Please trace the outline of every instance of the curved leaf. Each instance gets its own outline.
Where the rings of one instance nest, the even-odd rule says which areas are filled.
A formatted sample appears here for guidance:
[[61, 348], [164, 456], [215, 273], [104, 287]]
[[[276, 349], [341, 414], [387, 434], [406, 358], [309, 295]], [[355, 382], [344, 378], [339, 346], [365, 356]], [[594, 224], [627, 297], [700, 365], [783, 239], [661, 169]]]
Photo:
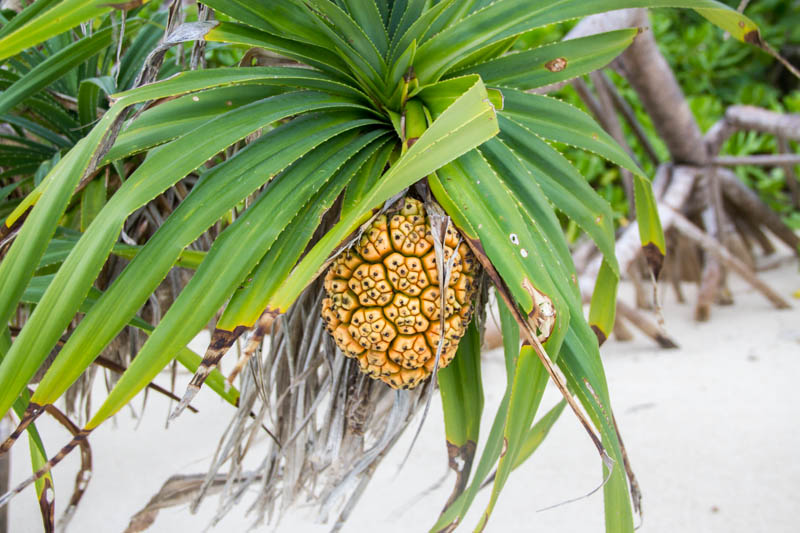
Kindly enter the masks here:
[[509, 54], [489, 61], [448, 72], [447, 77], [472, 73], [479, 74], [488, 86], [507, 87], [523, 90], [533, 89], [577, 77], [606, 66], [632, 43], [639, 29], [623, 29], [595, 35], [548, 44], [534, 49]]
[[205, 34], [204, 40], [212, 42], [234, 43], [260, 47], [289, 58], [297, 60], [325, 71], [343, 74], [349, 77], [348, 65], [335, 54], [325, 48], [280, 37], [242, 24], [231, 22], [221, 22]]
[[[579, 299], [577, 276], [569, 249], [566, 242], [562, 228], [546, 195], [535, 176], [517, 155], [498, 137], [483, 144], [480, 148], [482, 154], [492, 166], [499, 178], [509, 190], [530, 228], [533, 237], [540, 236], [537, 240], [541, 247], [550, 250], [547, 263], [560, 271], [552, 277], [565, 282], [558, 287], [567, 294], [572, 293], [574, 298]], [[611, 238], [613, 242], [613, 232]]]
[[603, 486], [606, 528], [606, 532], [634, 532], [633, 519], [621, 445], [615, 428], [607, 386], [596, 338], [581, 316], [572, 321], [558, 360], [558, 365], [564, 375], [571, 390], [580, 401], [595, 426], [599, 431], [605, 448], [615, 463], [609, 477], [608, 468], [603, 464], [603, 480], [608, 479], [607, 483]]
[[[115, 95], [117, 101], [87, 136], [53, 167], [39, 186], [25, 198], [5, 220], [4, 228], [10, 228], [28, 209], [33, 209], [0, 265], [0, 286], [8, 287], [0, 296], [0, 322], [7, 321], [56, 228], [58, 220], [63, 213], [74, 189], [86, 171], [102, 154], [104, 137], [121, 114], [131, 105], [149, 100], [173, 96], [225, 86], [265, 79], [280, 79], [284, 71], [280, 68], [236, 68], [230, 69], [199, 70], [186, 72], [167, 80]], [[23, 119], [5, 116], [7, 122], [23, 124]], [[34, 125], [25, 125], [32, 131], [36, 132]], [[62, 140], [65, 146], [69, 146], [68, 142]]]
[[593, 152], [630, 171], [644, 177], [643, 171], [607, 132], [600, 127], [588, 114], [567, 103], [552, 97], [528, 93], [510, 89], [503, 90], [504, 102], [503, 115], [516, 121], [542, 137]]
[[503, 433], [503, 448], [501, 452], [489, 502], [476, 528], [476, 532], [484, 530], [502, 489], [509, 475], [516, 465], [536, 414], [548, 381], [548, 373], [531, 346], [523, 345], [520, 350], [509, 399], [508, 413]]
[[480, 425], [484, 402], [483, 386], [481, 374], [481, 340], [476, 321], [471, 322], [464, 337], [459, 343], [457, 355], [451, 364], [437, 373], [445, 425], [445, 435], [450, 469], [456, 472], [456, 486], [449, 500], [452, 501], [464, 491], [470, 476], [480, 434]]
[[320, 33], [318, 28], [308, 15], [307, 7], [303, 3], [296, 0], [268, 0], [256, 2], [249, 0], [202, 0], [202, 3], [241, 22], [269, 33], [287, 39], [306, 43], [327, 49], [331, 49], [331, 42]]
[[175, 139], [184, 133], [193, 130], [211, 119], [229, 111], [265, 98], [286, 92], [285, 88], [265, 85], [235, 85], [237, 86], [216, 88], [197, 94], [187, 95], [167, 101], [145, 111], [126, 126], [117, 138], [114, 144], [104, 157], [102, 163], [106, 164], [118, 159], [123, 158]]
[[589, 316], [589, 325], [595, 333], [598, 339], [598, 342], [601, 346], [610, 335], [615, 322], [617, 291], [619, 277], [608, 264], [605, 260], [602, 263], [595, 282], [595, 287], [592, 295]]
[[507, 380], [505, 392], [496, 412], [491, 428], [469, 487], [456, 498], [450, 505], [445, 508], [436, 523], [431, 529], [431, 533], [438, 533], [460, 523], [466, 514], [488, 475], [502, 453], [504, 429], [508, 415], [508, 407], [520, 349], [519, 327], [510, 309], [503, 303], [498, 304], [501, 325]]
[[500, 116], [501, 131], [500, 138], [523, 161], [552, 203], [574, 221], [592, 238], [612, 268], [618, 269], [615, 253], [615, 237], [612, 210], [607, 201], [598, 195], [570, 163], [558, 152], [528, 129], [508, 118]]

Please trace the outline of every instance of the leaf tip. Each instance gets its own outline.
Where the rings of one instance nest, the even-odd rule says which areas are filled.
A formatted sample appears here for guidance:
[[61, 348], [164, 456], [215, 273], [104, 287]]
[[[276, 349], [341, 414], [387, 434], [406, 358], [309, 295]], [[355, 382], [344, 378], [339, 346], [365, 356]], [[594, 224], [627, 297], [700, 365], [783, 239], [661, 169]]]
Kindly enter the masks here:
[[642, 248], [644, 254], [647, 262], [654, 275], [655, 279], [658, 279], [663, 266], [665, 254], [655, 243], [650, 242], [645, 245]]
[[607, 339], [607, 335], [603, 332], [601, 328], [595, 324], [591, 324], [591, 328], [595, 334], [598, 340], [599, 345], [602, 346]]
[[743, 38], [744, 42], [763, 48], [766, 45], [758, 29], [754, 29], [744, 33]]

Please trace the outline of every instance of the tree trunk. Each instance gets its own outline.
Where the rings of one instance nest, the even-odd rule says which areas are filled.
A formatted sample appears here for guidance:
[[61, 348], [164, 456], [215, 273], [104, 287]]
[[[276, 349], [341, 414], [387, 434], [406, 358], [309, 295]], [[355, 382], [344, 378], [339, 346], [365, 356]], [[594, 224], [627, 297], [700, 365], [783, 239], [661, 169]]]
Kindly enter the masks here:
[[[671, 68], [659, 50], [652, 31], [647, 30], [639, 34], [632, 45], [621, 55], [621, 64], [624, 75], [635, 90], [651, 118], [657, 132], [664, 141], [675, 163], [701, 166], [705, 164], [708, 158], [700, 129], [693, 116], [683, 92], [678, 83]], [[638, 9], [634, 20], [635, 26], [646, 27], [650, 25], [647, 9]]]

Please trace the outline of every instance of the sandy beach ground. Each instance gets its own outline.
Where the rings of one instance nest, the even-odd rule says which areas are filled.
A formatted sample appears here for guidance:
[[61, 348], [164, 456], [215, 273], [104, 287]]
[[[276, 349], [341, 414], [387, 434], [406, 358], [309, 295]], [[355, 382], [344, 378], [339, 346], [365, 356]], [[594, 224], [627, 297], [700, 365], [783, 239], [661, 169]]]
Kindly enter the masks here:
[[[800, 531], [800, 421], [797, 385], [800, 374], [800, 301], [791, 297], [800, 287], [797, 263], [787, 258], [778, 269], [762, 272], [762, 278], [795, 305], [792, 310], [780, 311], [734, 276], [730, 278], [736, 305], [714, 308], [711, 322], [699, 324], [692, 320], [693, 285], [684, 285], [690, 303], [678, 304], [671, 290], [662, 290], [664, 315], [669, 333], [682, 345], [679, 350], [662, 350], [641, 334], [626, 343], [610, 340], [602, 349], [616, 415], [644, 496], [643, 533], [690, 532], [792, 533]], [[68, 531], [77, 532], [123, 532], [129, 520], [173, 473], [203, 473], [230, 416], [231, 408], [206, 391], [197, 400], [198, 414], [186, 413], [166, 429], [167, 400], [151, 394], [145, 418], [137, 422], [127, 410], [93, 434], [94, 477]], [[536, 510], [585, 494], [601, 482], [600, 462], [587, 435], [567, 409], [537, 453], [510, 478], [485, 531], [490, 532], [603, 532], [602, 494], [540, 513]], [[453, 485], [452, 475], [437, 489], [421, 494], [420, 488], [433, 486], [446, 472], [443, 424], [437, 397], [410, 462], [399, 474], [397, 468], [410, 443], [410, 430], [385, 460], [344, 531], [418, 532], [429, 529]], [[212, 497], [195, 516], [185, 506], [162, 510], [150, 532], [205, 531], [217, 503]], [[501, 351], [484, 354], [486, 401], [483, 424], [487, 433], [505, 382]], [[10, 508], [11, 533], [40, 532], [42, 527], [32, 490], [17, 496]], [[279, 526], [261, 526], [258, 531], [301, 532], [329, 532], [329, 526], [314, 524], [311, 508], [300, 509], [285, 517]], [[76, 453], [54, 472], [59, 516], [71, 490], [78, 462]], [[252, 522], [243, 504], [211, 531], [244, 532]], [[15, 483], [30, 474], [25, 442], [13, 449], [12, 476]], [[40, 427], [51, 454], [69, 439], [64, 431], [45, 421]], [[460, 530], [471, 531], [490, 495], [482, 492]], [[543, 409], [555, 404], [559, 396], [551, 388], [543, 399]]]

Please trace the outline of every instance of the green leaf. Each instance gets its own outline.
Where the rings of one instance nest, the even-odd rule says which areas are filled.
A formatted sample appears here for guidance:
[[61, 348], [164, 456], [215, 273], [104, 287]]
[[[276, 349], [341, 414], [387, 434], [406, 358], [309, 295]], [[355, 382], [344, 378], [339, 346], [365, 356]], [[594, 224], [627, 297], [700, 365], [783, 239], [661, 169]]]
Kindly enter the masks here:
[[[128, 105], [171, 96], [176, 96], [226, 86], [249, 84], [259, 84], [301, 88], [317, 88], [337, 94], [358, 96], [362, 93], [327, 75], [308, 69], [293, 67], [228, 67], [204, 70], [185, 71], [166, 80], [111, 95], [115, 101], [127, 100]], [[334, 90], [338, 86], [338, 91]]]
[[[393, 39], [402, 18], [404, 16], [409, 4], [409, 0], [395, 0], [391, 2], [389, 17], [386, 24], [387, 32], [391, 39]], [[411, 1], [424, 5], [424, 0], [413, 0]]]
[[69, 140], [70, 146], [81, 138], [81, 130], [79, 121], [62, 106], [50, 101], [46, 101], [35, 96], [25, 100], [24, 105], [40, 117], [44, 117], [42, 121], [44, 126], [53, 133], [59, 133]]
[[[599, 430], [605, 450], [615, 462], [608, 481], [603, 487], [605, 511], [606, 531], [632, 533], [634, 529], [630, 498], [621, 448], [613, 420], [607, 386], [596, 338], [581, 316], [573, 318], [558, 360], [558, 365], [562, 371], [571, 390], [580, 401], [595, 426]], [[608, 478], [608, 470], [604, 464], [602, 480]]]
[[569, 249], [566, 242], [562, 228], [546, 195], [535, 176], [519, 157], [498, 137], [483, 144], [480, 148], [481, 153], [491, 165], [498, 177], [507, 188], [526, 221], [532, 236], [536, 241], [540, 251], [547, 250], [545, 261], [555, 271], [552, 276], [560, 291], [567, 296], [571, 294], [574, 301], [581, 301], [577, 283], [577, 276]]
[[62, 0], [38, 0], [27, 5], [22, 11], [17, 14], [0, 28], [0, 38], [3, 38], [10, 33], [22, 26], [41, 13], [50, 8]]
[[[55, 191], [39, 202], [40, 205], [31, 212], [8, 251], [4, 261], [0, 262], [0, 281], [5, 289], [0, 297], [0, 323], [6, 324], [15, 308], [19, 298], [46, 248], [59, 217], [68, 200], [57, 197]], [[45, 187], [40, 184], [17, 208], [6, 220], [5, 227], [11, 227], [19, 216], [30, 208], [30, 204], [36, 201]], [[80, 165], [78, 155], [80, 147], [59, 161], [54, 170]], [[70, 190], [76, 185], [78, 179], [75, 179]], [[3, 412], [9, 408], [7, 404]]]
[[[374, 190], [381, 185], [379, 179], [388, 161], [393, 145], [389, 144], [385, 146], [361, 167], [348, 186], [344, 198], [338, 223], [320, 239], [276, 289], [267, 301], [263, 302], [262, 310], [268, 307], [286, 310], [308, 284], [321, 273], [332, 251], [350, 234], [371, 216], [367, 206], [372, 201]], [[238, 325], [250, 325], [255, 318], [232, 312], [226, 313], [217, 325], [218, 329], [232, 330]]]
[[520, 36], [512, 36], [470, 54], [460, 60], [452, 67], [451, 71], [458, 71], [466, 67], [474, 65], [481, 64], [504, 55], [507, 52], [518, 42]]
[[502, 114], [519, 123], [542, 137], [593, 152], [630, 171], [644, 177], [643, 171], [607, 132], [602, 129], [589, 115], [567, 103], [548, 96], [532, 94], [506, 88], [503, 92], [504, 98], [504, 106]]
[[216, 11], [228, 15], [234, 19], [273, 35], [296, 41], [311, 44], [324, 49], [330, 49], [332, 42], [319, 32], [318, 27], [309, 15], [308, 8], [301, 2], [294, 0], [270, 0], [255, 2], [248, 0], [202, 0], [202, 3], [207, 5]]
[[638, 175], [634, 175], [634, 192], [636, 212], [636, 220], [645, 257], [655, 277], [659, 276], [666, 253], [666, 243], [658, 211], [657, 204], [650, 181]]
[[420, 4], [425, 4], [424, 0], [409, 0], [408, 4], [409, 6], [396, 32], [393, 37], [391, 45], [391, 51], [389, 64], [393, 64], [397, 56], [408, 48], [413, 41], [417, 41], [418, 45], [425, 36], [433, 23], [453, 4], [454, 0], [442, 0], [428, 9], [418, 13], [418, 9], [421, 8]]
[[47, 145], [25, 137], [17, 135], [12, 135], [0, 134], [0, 139], [3, 139], [12, 141], [16, 144], [24, 146], [48, 156], [48, 157], [53, 155], [53, 148]]
[[[81, 233], [59, 228], [56, 235], [50, 242], [38, 265], [37, 270], [62, 262], [66, 259], [80, 238]], [[206, 252], [188, 249], [184, 249], [173, 263], [174, 266], [195, 270], [205, 256]], [[115, 243], [112, 252], [116, 256], [131, 260], [137, 256], [144, 247], [119, 243]]]
[[264, 98], [286, 92], [295, 88], [310, 88], [357, 99], [366, 99], [361, 93], [346, 85], [331, 79], [326, 75], [305, 69], [280, 67], [260, 71], [266, 74], [277, 74], [279, 75], [259, 78], [235, 86], [214, 88], [198, 94], [190, 94], [163, 103], [145, 111], [124, 129], [102, 162], [107, 163], [169, 141], [183, 133], [200, 126], [207, 121], [223, 113]]
[[[681, 2], [681, 5], [676, 7], [690, 7], [714, 24], [726, 31], [740, 41], [762, 46], [759, 28], [755, 23], [743, 14], [717, 2], [700, 1], [698, 2]], [[703, 6], [718, 6], [716, 7], [705, 7]]]
[[344, 0], [344, 4], [347, 8], [348, 12], [353, 19], [356, 25], [360, 27], [366, 35], [371, 43], [377, 50], [380, 56], [385, 56], [388, 51], [389, 44], [388, 35], [383, 22], [383, 18], [379, 10], [375, 0]]
[[506, 87], [524, 90], [532, 89], [574, 78], [604, 67], [615, 58], [631, 44], [638, 33], [638, 29], [624, 29], [590, 36], [558, 42], [530, 50], [510, 54], [478, 64], [474, 64], [448, 73], [448, 77], [474, 73], [479, 74], [487, 86]]
[[507, 386], [509, 395], [513, 383], [513, 379], [516, 368], [516, 364], [520, 348], [520, 334], [519, 325], [516, 320], [514, 315], [505, 302], [501, 305], [498, 300], [498, 306], [502, 339], [504, 351], [504, 360], [506, 368]]
[[444, 29], [454, 24], [472, 11], [482, 0], [461, 0], [457, 2], [453, 2], [448, 5], [446, 10], [442, 12], [424, 33], [418, 40], [422, 43], [441, 32]]
[[221, 22], [204, 36], [205, 41], [232, 43], [256, 46], [315, 67], [325, 71], [343, 75], [350, 77], [347, 64], [334, 53], [325, 48], [284, 38], [241, 24], [230, 22]]
[[[457, 355], [451, 364], [437, 372], [445, 422], [445, 433], [448, 443], [459, 448], [471, 441], [473, 446], [477, 446], [484, 400], [480, 364], [480, 335], [474, 321], [469, 324], [466, 335], [459, 343]], [[466, 468], [463, 473], [468, 477], [470, 472]]]
[[408, 74], [409, 70], [412, 66], [416, 51], [416, 41], [412, 41], [405, 51], [401, 54], [388, 71], [386, 87], [391, 90], [394, 86], [397, 97], [396, 102], [394, 97], [392, 103], [396, 105], [395, 109], [399, 109], [401, 105], [400, 98], [402, 94], [402, 89], [404, 77]]
[[216, 88], [197, 94], [191, 94], [176, 98], [146, 110], [126, 126], [117, 138], [113, 146], [103, 158], [104, 164], [129, 156], [170, 141], [220, 115], [262, 99], [286, 92], [285, 88], [260, 85], [236, 85], [238, 86]]
[[427, 2], [426, 0], [396, 0], [393, 4], [388, 30], [392, 37], [391, 46], [392, 50], [396, 50], [396, 42], [423, 13]]
[[503, 445], [503, 435], [508, 413], [508, 408], [520, 346], [519, 327], [513, 315], [503, 302], [498, 305], [500, 317], [507, 374], [507, 383], [504, 395], [497, 409], [491, 428], [469, 487], [449, 506], [442, 513], [436, 523], [431, 529], [431, 533], [438, 533], [451, 524], [459, 524], [466, 514], [486, 478], [502, 453]]
[[514, 468], [521, 466], [536, 450], [546, 437], [554, 424], [558, 419], [567, 404], [565, 400], [562, 399], [533, 425], [525, 437], [520, 447], [514, 464]]
[[58, 147], [65, 148], [71, 148], [72, 142], [55, 133], [51, 130], [27, 119], [12, 115], [2, 115], [0, 121], [11, 124], [27, 130], [39, 138], [50, 142]]
[[[53, 273], [34, 277], [24, 291], [21, 301], [30, 304], [39, 304], [43, 296], [55, 277]], [[102, 295], [102, 292], [92, 286], [86, 298], [81, 303], [79, 307], [79, 312], [88, 313]], [[126, 324], [145, 330], [151, 326], [137, 316], [133, 316]]]
[[376, 4], [381, 18], [381, 22], [384, 27], [388, 26], [391, 7], [389, 4], [390, 0], [374, 0]]
[[90, 224], [96, 217], [106, 203], [107, 195], [105, 176], [101, 174], [86, 185], [81, 194], [81, 206], [80, 225], [81, 231], [86, 231]]
[[476, 527], [476, 531], [483, 531], [508, 477], [515, 466], [539, 405], [548, 381], [548, 373], [531, 346], [523, 345], [520, 351], [512, 385], [507, 417], [503, 435], [503, 448], [501, 452], [490, 500]]
[[[48, 462], [48, 457], [42, 440], [35, 423], [31, 423], [26, 429], [28, 438], [31, 467], [33, 473], [37, 472]], [[39, 502], [43, 520], [48, 520], [53, 517], [46, 512], [49, 511], [47, 502], [54, 502], [55, 496], [54, 482], [51, 472], [47, 472], [45, 475], [35, 481], [35, 490], [38, 503]], [[22, 419], [24, 415], [29, 402], [28, 397], [28, 391], [26, 390], [15, 403], [13, 408], [18, 418]], [[45, 507], [41, 508], [44, 502]], [[49, 493], [45, 493], [49, 488]]]
[[[36, 473], [47, 461], [48, 457], [41, 438], [35, 423], [32, 423], [27, 426], [26, 430], [28, 437], [32, 472]], [[24, 389], [18, 398], [13, 402], [13, 409], [19, 419], [23, 419], [30, 400], [28, 390]], [[52, 475], [49, 471], [43, 477], [36, 481], [35, 487], [37, 500], [41, 502], [43, 493], [47, 487], [54, 487]], [[2, 361], [10, 347], [11, 343], [10, 332], [4, 324], [0, 330], [0, 361]], [[48, 495], [48, 499], [52, 501], [55, 493]]]
[[[443, 112], [459, 97], [466, 91], [477, 83], [480, 77], [476, 75], [469, 75], [461, 77], [450, 79], [426, 86], [419, 91], [416, 95], [425, 105], [433, 119], [437, 118]], [[502, 109], [496, 100], [489, 99], [496, 110]]]
[[25, 149], [26, 148], [5, 146], [0, 145], [0, 165], [7, 167], [12, 167], [31, 164], [37, 164], [47, 157], [38, 151]]
[[21, 182], [15, 182], [0, 188], [0, 201], [4, 200], [15, 190], [23, 183]]
[[[0, 295], [0, 323], [7, 321], [56, 228], [58, 220], [63, 212], [78, 182], [101, 148], [101, 143], [108, 130], [122, 112], [130, 105], [150, 100], [213, 88], [264, 79], [276, 79], [281, 77], [282, 69], [239, 68], [231, 69], [197, 70], [183, 73], [168, 80], [116, 95], [117, 101], [85, 138], [80, 141], [73, 149], [50, 170], [47, 176], [6, 219], [5, 226], [10, 228], [28, 209], [35, 206], [0, 266], [0, 285], [9, 288]], [[20, 125], [41, 136], [50, 134], [49, 130], [19, 118], [6, 115], [2, 119], [9, 123]], [[70, 146], [69, 142], [55, 135], [54, 142]]]
[[476, 321], [473, 320], [468, 327], [465, 336], [461, 339], [456, 356], [451, 364], [437, 372], [445, 425], [445, 432], [450, 468], [456, 471], [456, 485], [451, 499], [461, 494], [466, 486], [470, 475], [480, 433], [480, 424], [484, 403], [483, 387], [481, 373], [480, 347], [481, 340]]
[[[530, 320], [534, 315], [533, 288], [550, 297], [556, 310], [556, 324], [552, 334], [545, 344], [550, 354], [557, 355], [570, 328], [578, 327], [575, 322], [588, 329], [583, 319], [580, 299], [575, 288], [558, 269], [548, 268], [559, 263], [556, 254], [547, 244], [544, 235], [526, 224], [519, 211], [508, 207], [514, 205], [515, 201], [491, 167], [477, 152], [469, 152], [456, 161], [441, 168], [429, 181], [433, 193], [473, 246], [482, 250], [489, 258], [513, 297]], [[521, 406], [507, 423], [508, 446], [519, 446], [535, 414], [530, 409], [539, 401], [534, 396], [519, 400]], [[506, 477], [513, 467], [513, 460], [501, 464], [494, 496], [495, 500]], [[542, 387], [527, 382], [518, 389], [520, 395], [540, 393]], [[520, 357], [520, 365], [526, 359], [530, 365], [539, 365], [531, 350], [531, 358]], [[596, 338], [589, 348], [597, 351]], [[544, 367], [535, 366], [542, 371], [542, 378], [545, 382]], [[532, 371], [525, 371], [529, 378]], [[493, 499], [487, 514], [494, 503]]]
[[[561, 400], [534, 424], [527, 433], [519, 449], [513, 468], [515, 469], [522, 465], [538, 448], [540, 444], [544, 441], [550, 430], [561, 414], [567, 404], [565, 400]], [[459, 507], [463, 508], [462, 514], [459, 520], [462, 518], [470, 501], [466, 498], [467, 494], [462, 494], [451, 507], [445, 510], [442, 518], [447, 518], [453, 521], [453, 509]], [[476, 483], [482, 481], [483, 477], [475, 476], [474, 485], [482, 487], [484, 483]], [[494, 456], [495, 462], [501, 452], [498, 450]], [[445, 526], [444, 519], [437, 523], [437, 525]], [[502, 437], [502, 432], [497, 432], [498, 437]], [[431, 531], [438, 531], [435, 526]], [[488, 483], [492, 478], [486, 480]]]
[[327, 0], [309, 0], [315, 7], [308, 6], [308, 10], [319, 11], [318, 15], [310, 17], [321, 31], [334, 44], [333, 49], [348, 65], [350, 70], [362, 84], [366, 86], [375, 97], [385, 94], [386, 89], [383, 81], [386, 73], [386, 64], [378, 51], [360, 27], [356, 25], [354, 21], [335, 4]]
[[615, 253], [615, 236], [612, 211], [608, 202], [597, 194], [586, 181], [562, 155], [528, 129], [502, 115], [500, 118], [501, 130], [500, 138], [525, 164], [550, 201], [586, 232], [594, 241], [612, 268], [618, 269]]
[[[26, 429], [28, 437], [32, 472], [35, 473], [47, 462], [48, 458], [44, 445], [35, 423], [30, 423]], [[23, 418], [30, 400], [28, 390], [24, 389], [12, 405], [13, 409], [19, 419]], [[47, 487], [52, 489], [54, 485], [52, 474], [49, 472], [36, 481], [35, 486], [36, 495], [39, 502], [43, 502], [43, 494]], [[2, 361], [10, 347], [11, 341], [9, 330], [4, 324], [0, 330], [0, 361]], [[47, 495], [49, 501], [53, 501], [54, 493]]]
[[615, 322], [615, 318], [617, 294], [617, 289], [619, 277], [604, 259], [601, 265], [595, 284], [594, 290], [592, 295], [589, 316], [589, 325], [595, 333], [598, 339], [600, 346], [609, 337], [613, 328]]
[[114, 85], [113, 78], [107, 76], [100, 78], [89, 78], [81, 81], [78, 93], [78, 112], [80, 123], [84, 126], [89, 126], [97, 120], [98, 112], [99, 96], [102, 91], [107, 95], [112, 94]]

